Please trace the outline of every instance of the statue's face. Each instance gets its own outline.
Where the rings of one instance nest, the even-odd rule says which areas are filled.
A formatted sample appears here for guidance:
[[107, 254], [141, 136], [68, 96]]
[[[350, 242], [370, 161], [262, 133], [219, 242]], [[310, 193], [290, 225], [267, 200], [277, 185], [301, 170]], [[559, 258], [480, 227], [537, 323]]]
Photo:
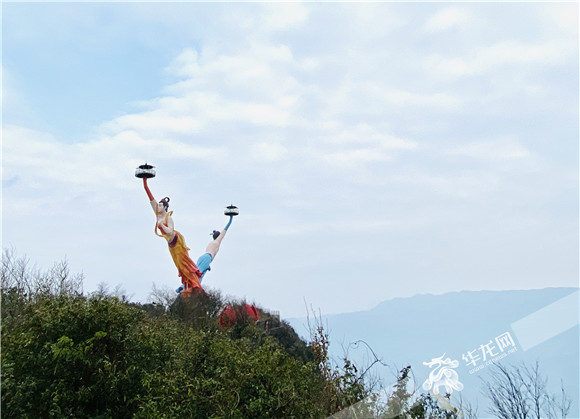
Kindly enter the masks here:
[[159, 211], [163, 210], [166, 213], [169, 205], [169, 198], [167, 197], [159, 201], [158, 205]]
[[163, 202], [159, 202], [157, 205], [157, 212], [161, 214], [165, 214], [167, 212], [164, 205], [163, 206]]

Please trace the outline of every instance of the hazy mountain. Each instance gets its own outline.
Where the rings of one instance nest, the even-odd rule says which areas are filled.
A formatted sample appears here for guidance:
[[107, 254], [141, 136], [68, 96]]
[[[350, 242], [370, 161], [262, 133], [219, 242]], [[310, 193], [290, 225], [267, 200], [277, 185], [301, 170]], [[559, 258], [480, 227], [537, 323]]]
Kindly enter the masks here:
[[[442, 356], [458, 363], [454, 370], [463, 386], [461, 391], [453, 391], [452, 397], [466, 399], [478, 407], [479, 417], [486, 417], [487, 401], [481, 394], [481, 379], [488, 376], [490, 362], [498, 361], [508, 364], [526, 363], [532, 365], [537, 361], [553, 392], [559, 392], [561, 380], [573, 403], [569, 418], [579, 418], [579, 375], [578, 288], [548, 288], [539, 290], [497, 291], [467, 291], [436, 295], [427, 294], [385, 301], [368, 311], [322, 316], [323, 324], [330, 335], [331, 351], [335, 360], [339, 362], [345, 353], [360, 366], [370, 365], [374, 358], [373, 352], [389, 367], [376, 364], [370, 371], [386, 384], [394, 384], [397, 370], [411, 364], [417, 387], [424, 393], [422, 386], [432, 370], [423, 363]], [[290, 324], [300, 333], [307, 335], [307, 319], [289, 319]]]

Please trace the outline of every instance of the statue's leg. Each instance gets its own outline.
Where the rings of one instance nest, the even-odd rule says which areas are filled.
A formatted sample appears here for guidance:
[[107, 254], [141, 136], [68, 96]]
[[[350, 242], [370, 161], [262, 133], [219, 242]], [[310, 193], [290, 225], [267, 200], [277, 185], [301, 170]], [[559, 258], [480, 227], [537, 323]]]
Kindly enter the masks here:
[[[198, 269], [202, 272], [202, 278], [204, 273], [210, 270], [211, 270], [210, 265], [213, 259], [211, 254], [209, 253], [205, 253], [199, 257], [196, 264]], [[201, 279], [200, 277], [200, 281], [201, 283]]]

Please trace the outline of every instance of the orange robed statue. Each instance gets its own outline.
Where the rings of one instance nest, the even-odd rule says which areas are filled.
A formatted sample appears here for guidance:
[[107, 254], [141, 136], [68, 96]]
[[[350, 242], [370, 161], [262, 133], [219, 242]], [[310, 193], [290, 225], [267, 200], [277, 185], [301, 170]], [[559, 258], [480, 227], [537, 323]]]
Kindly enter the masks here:
[[238, 208], [232, 205], [227, 208], [225, 214], [230, 216], [230, 220], [225, 229], [220, 232], [213, 230], [213, 239], [206, 248], [206, 252], [199, 258], [197, 264], [193, 262], [188, 253], [189, 249], [186, 245], [183, 235], [174, 229], [174, 223], [172, 217], [172, 211], [168, 211], [170, 198], [166, 197], [157, 202], [154, 198], [147, 184], [147, 179], [155, 176], [155, 172], [153, 166], [146, 164], [138, 167], [135, 173], [136, 177], [142, 178], [144, 187], [150, 202], [152, 208], [156, 215], [155, 234], [166, 239], [168, 243], [170, 253], [175, 264], [178, 270], [178, 274], [181, 279], [182, 285], [177, 291], [182, 295], [187, 296], [194, 292], [204, 292], [201, 284], [201, 280], [210, 269], [210, 263], [214, 260], [223, 239], [232, 221], [233, 216], [238, 214]]

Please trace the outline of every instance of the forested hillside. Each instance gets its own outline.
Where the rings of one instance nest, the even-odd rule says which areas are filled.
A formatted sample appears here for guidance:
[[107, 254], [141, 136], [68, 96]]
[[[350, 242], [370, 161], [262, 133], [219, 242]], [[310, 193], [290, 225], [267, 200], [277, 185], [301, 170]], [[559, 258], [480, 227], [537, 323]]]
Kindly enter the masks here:
[[[479, 417], [467, 406], [451, 406], [449, 396], [417, 393], [410, 366], [402, 368], [395, 386], [386, 388], [372, 378], [372, 365], [356, 365], [346, 357], [337, 363], [329, 358], [329, 335], [314, 318], [309, 342], [302, 340], [288, 323], [258, 307], [259, 321], [244, 311], [245, 301], [227, 301], [216, 291], [184, 299], [157, 293], [157, 302], [145, 304], [131, 302], [121, 294], [103, 289], [89, 294], [82, 293], [83, 276], [69, 273], [66, 261], [56, 264], [44, 273], [32, 267], [26, 258], [17, 258], [12, 251], [4, 251], [2, 258], [2, 354], [2, 417], [12, 418], [68, 417], [73, 418], [285, 418], [365, 417], [382, 418], [468, 418]], [[228, 327], [220, 326], [220, 314], [227, 306], [237, 312], [237, 320]]]
[[150, 417], [161, 418], [190, 417], [323, 417], [343, 409], [370, 395], [362, 377], [356, 376], [348, 364], [343, 368], [331, 367], [327, 353], [327, 340], [316, 338], [308, 345], [298, 337], [292, 328], [262, 310], [259, 323], [242, 315], [233, 327], [223, 328], [218, 325], [218, 314], [226, 303], [218, 292], [186, 299], [177, 298], [171, 305], [131, 303], [121, 296], [100, 291], [86, 296], [81, 292], [82, 276], [70, 274], [65, 262], [44, 273], [31, 270], [26, 261], [6, 251], [3, 256], [2, 283], [2, 417]]

